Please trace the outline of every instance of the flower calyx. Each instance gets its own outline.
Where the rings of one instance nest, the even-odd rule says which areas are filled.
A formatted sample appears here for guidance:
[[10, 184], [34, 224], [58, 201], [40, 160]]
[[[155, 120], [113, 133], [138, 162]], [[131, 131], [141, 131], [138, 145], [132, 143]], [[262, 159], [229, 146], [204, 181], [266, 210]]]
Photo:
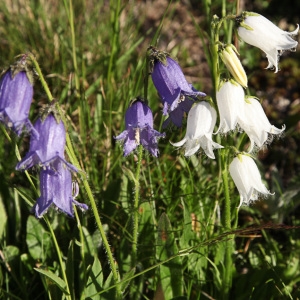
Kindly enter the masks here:
[[170, 56], [168, 52], [159, 50], [153, 46], [149, 46], [147, 50], [147, 54], [149, 62], [149, 67], [148, 65], [149, 70], [149, 74], [153, 73], [154, 63], [158, 61], [160, 62], [165, 66], [167, 66], [167, 57], [169, 57]]

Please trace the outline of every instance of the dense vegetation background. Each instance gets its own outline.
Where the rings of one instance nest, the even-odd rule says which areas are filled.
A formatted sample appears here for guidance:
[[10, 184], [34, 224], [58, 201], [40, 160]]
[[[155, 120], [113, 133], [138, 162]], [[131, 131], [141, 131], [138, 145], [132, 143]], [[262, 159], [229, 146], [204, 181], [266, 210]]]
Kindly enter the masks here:
[[[143, 95], [146, 51], [149, 44], [155, 44], [159, 49], [167, 51], [178, 60], [188, 80], [198, 89], [210, 95], [213, 91], [210, 71], [207, 59], [208, 41], [205, 34], [210, 32], [210, 24], [205, 5], [208, 1], [108, 1], [2, 0], [0, 7], [0, 64], [2, 71], [13, 63], [17, 55], [30, 51], [35, 55], [54, 97], [58, 100], [67, 117], [69, 133], [82, 169], [86, 172], [114, 256], [122, 279], [133, 275], [130, 271], [131, 248], [133, 183], [132, 178], [136, 163], [135, 154], [123, 159], [121, 146], [113, 140], [124, 128], [124, 113], [131, 99], [139, 95]], [[168, 299], [175, 295], [176, 285], [183, 287], [182, 299], [221, 299], [224, 246], [227, 237], [222, 226], [222, 188], [216, 162], [209, 161], [203, 153], [187, 159], [170, 145], [169, 140], [178, 142], [185, 133], [184, 129], [166, 129], [167, 138], [159, 140], [160, 155], [158, 159], [144, 154], [141, 172], [139, 244], [136, 273], [142, 273], [131, 281], [123, 296], [128, 299], [160, 299], [167, 288], [161, 274], [174, 279]], [[232, 273], [233, 283], [227, 296], [231, 299], [299, 299], [300, 275], [299, 267], [300, 241], [299, 237], [300, 213], [300, 122], [300, 52], [284, 54], [280, 62], [280, 72], [276, 74], [265, 68], [268, 63], [260, 50], [240, 43], [241, 60], [249, 77], [249, 90], [261, 99], [271, 123], [278, 127], [286, 125], [285, 135], [259, 154], [261, 172], [274, 196], [241, 209], [231, 222], [237, 224]], [[28, 149], [29, 139], [26, 135], [19, 139], [1, 126], [0, 154], [0, 296], [4, 299], [60, 299], [63, 294], [58, 283], [39, 273], [34, 268], [48, 269], [59, 277], [61, 270], [48, 226], [53, 229], [66, 266], [68, 281], [74, 299], [86, 298], [97, 299], [112, 299], [111, 290], [94, 297], [95, 292], [105, 291], [112, 283], [106, 254], [91, 210], [72, 219], [54, 210], [48, 211], [48, 221], [35, 219], [30, 210], [38, 194], [23, 172], [14, 171], [18, 159], [15, 153], [17, 146], [23, 156]], [[240, 1], [240, 10], [257, 11], [287, 31], [299, 22], [300, 1], [271, 1]], [[33, 122], [48, 101], [40, 82], [36, 80], [31, 116]], [[162, 121], [160, 101], [153, 85], [149, 82], [148, 96], [149, 106], [153, 109], [156, 129], [160, 129]], [[158, 233], [162, 227], [170, 234], [169, 238], [176, 241], [163, 257], [156, 256], [162, 238]], [[235, 1], [212, 1], [209, 16], [222, 14], [225, 2], [227, 13], [235, 12]], [[180, 251], [197, 245], [202, 245], [164, 265], [166, 269], [154, 265]], [[89, 204], [85, 189], [81, 185], [79, 201]], [[229, 188], [237, 204], [239, 196], [232, 181]], [[96, 270], [100, 270], [104, 280], [91, 280]], [[32, 170], [29, 175], [37, 188], [37, 170]], [[158, 40], [153, 40], [163, 22]]]

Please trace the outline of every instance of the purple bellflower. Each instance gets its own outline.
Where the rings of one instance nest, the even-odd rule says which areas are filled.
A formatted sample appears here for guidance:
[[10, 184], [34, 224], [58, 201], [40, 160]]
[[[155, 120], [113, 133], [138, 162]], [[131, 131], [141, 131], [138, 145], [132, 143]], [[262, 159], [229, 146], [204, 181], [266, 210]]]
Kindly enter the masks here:
[[10, 128], [18, 135], [22, 133], [24, 126], [27, 131], [32, 133], [38, 139], [38, 134], [32, 125], [28, 118], [31, 104], [33, 96], [33, 86], [28, 77], [26, 71], [19, 71], [15, 72], [11, 67], [3, 74], [0, 83], [0, 121]]
[[163, 124], [164, 129], [171, 121], [176, 127], [181, 127], [184, 112], [188, 113], [194, 102], [197, 98], [197, 96], [206, 96], [206, 94], [195, 89], [192, 85], [188, 83], [178, 63], [174, 60], [166, 53], [158, 50], [153, 47], [149, 47], [150, 64], [152, 80], [154, 85], [160, 96], [163, 104], [163, 115], [170, 115]]
[[62, 121], [58, 123], [53, 115], [54, 114], [49, 114], [44, 121], [40, 117], [34, 125], [35, 130], [39, 133], [39, 138], [31, 134], [29, 151], [23, 159], [16, 165], [16, 170], [21, 170], [28, 169], [36, 165], [45, 167], [49, 166], [55, 169], [54, 166], [57, 161], [63, 162], [71, 171], [77, 172], [77, 169], [71, 164], [66, 161], [64, 156], [64, 152], [66, 140], [66, 136], [65, 127]]
[[120, 140], [124, 142], [124, 156], [128, 155], [140, 144], [153, 155], [157, 157], [159, 152], [158, 149], [157, 139], [166, 135], [162, 134], [157, 131], [153, 129], [153, 117], [151, 109], [144, 103], [142, 99], [138, 98], [129, 106], [126, 112], [125, 117], [125, 122], [126, 130], [116, 137], [115, 138], [116, 140]]
[[[88, 206], [85, 204], [77, 202], [74, 198], [78, 195], [79, 189], [78, 184], [72, 183], [72, 176], [69, 170], [61, 160], [57, 160], [54, 166], [55, 171], [48, 166], [40, 170], [40, 190], [41, 196], [37, 200], [36, 204], [34, 205], [33, 210], [37, 218], [41, 218], [48, 210], [53, 204], [61, 211], [71, 217], [74, 217], [74, 213], [73, 204], [77, 205], [80, 209], [84, 211], [88, 209]], [[73, 187], [76, 193], [72, 196]]]

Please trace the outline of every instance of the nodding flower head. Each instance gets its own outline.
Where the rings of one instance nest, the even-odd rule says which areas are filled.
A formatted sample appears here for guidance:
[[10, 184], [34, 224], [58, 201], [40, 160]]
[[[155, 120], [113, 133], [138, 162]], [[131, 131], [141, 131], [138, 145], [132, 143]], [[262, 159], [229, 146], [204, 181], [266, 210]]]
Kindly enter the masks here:
[[256, 13], [250, 12], [244, 12], [241, 17], [237, 17], [238, 29], [238, 34], [242, 40], [251, 45], [259, 48], [265, 52], [268, 60], [268, 64], [267, 68], [275, 68], [275, 73], [278, 72], [278, 62], [281, 54], [286, 50], [295, 51], [298, 44], [292, 37], [298, 34], [299, 28], [299, 24], [294, 31], [290, 32], [283, 31], [266, 18]]
[[248, 205], [252, 202], [258, 200], [260, 195], [265, 196], [271, 195], [271, 194], [261, 180], [261, 176], [257, 166], [254, 161], [250, 156], [244, 154], [240, 154], [234, 158], [229, 167], [229, 171], [232, 178], [240, 194], [240, 206], [243, 204]]
[[141, 98], [137, 98], [131, 103], [126, 112], [125, 117], [125, 125], [126, 129], [119, 135], [114, 139], [119, 140], [124, 142], [124, 156], [126, 156], [132, 152], [140, 144], [148, 151], [153, 155], [157, 157], [159, 152], [158, 150], [158, 146], [157, 139], [166, 136], [153, 129], [153, 117], [151, 109], [147, 106]]
[[65, 159], [64, 153], [66, 140], [66, 133], [64, 123], [61, 121], [58, 122], [55, 118], [51, 112], [45, 119], [39, 118], [34, 125], [35, 130], [39, 133], [39, 138], [31, 134], [29, 150], [25, 157], [17, 164], [16, 169], [18, 170], [22, 170], [30, 168], [36, 165], [40, 166], [45, 167], [49, 166], [53, 168], [53, 165], [58, 161], [63, 162], [69, 169], [73, 171], [78, 171], [72, 164], [68, 163]]
[[220, 116], [220, 124], [217, 132], [223, 133], [225, 134], [236, 129], [238, 124], [239, 119], [243, 119], [244, 115], [244, 105], [245, 99], [244, 101], [245, 95], [242, 86], [232, 79], [228, 81], [222, 81], [220, 85], [219, 89], [216, 94], [217, 102], [218, 107]]
[[53, 205], [58, 209], [69, 216], [74, 218], [74, 213], [73, 204], [74, 204], [84, 211], [88, 209], [88, 205], [77, 202], [75, 199], [79, 191], [78, 184], [72, 182], [72, 177], [71, 173], [62, 161], [56, 161], [53, 166], [55, 169], [49, 167], [42, 168], [40, 171], [40, 192], [41, 196], [37, 200], [36, 204], [34, 205], [33, 210], [37, 218], [41, 218], [48, 210]]
[[29, 71], [26, 71], [25, 68], [17, 67], [13, 66], [6, 71], [2, 76], [0, 80], [0, 121], [13, 130], [17, 135], [21, 134], [24, 128], [29, 132], [30, 132], [38, 138], [38, 134], [34, 128], [29, 120], [29, 112], [33, 96], [33, 84], [30, 78]]
[[185, 156], [190, 156], [194, 154], [201, 148], [209, 158], [214, 159], [215, 156], [212, 150], [222, 148], [224, 147], [212, 141], [212, 135], [216, 121], [217, 115], [216, 110], [207, 102], [203, 101], [193, 105], [193, 106], [189, 112], [187, 120], [187, 128], [185, 137], [180, 141], [176, 143], [170, 143], [176, 147], [180, 147], [184, 145], [185, 149]]
[[153, 47], [149, 47], [148, 51], [150, 59], [151, 75], [153, 83], [160, 97], [163, 104], [163, 115], [169, 115], [169, 118], [164, 122], [163, 127], [166, 127], [171, 121], [176, 127], [181, 127], [184, 113], [188, 113], [197, 96], [206, 96], [206, 94], [196, 90], [192, 85], [188, 83], [178, 63], [174, 60], [166, 53], [158, 50]]

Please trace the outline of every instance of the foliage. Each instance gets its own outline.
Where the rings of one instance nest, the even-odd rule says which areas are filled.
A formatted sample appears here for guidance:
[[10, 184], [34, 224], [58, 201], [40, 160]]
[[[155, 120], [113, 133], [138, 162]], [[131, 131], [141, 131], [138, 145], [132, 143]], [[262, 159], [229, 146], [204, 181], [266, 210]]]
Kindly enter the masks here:
[[[231, 195], [230, 220], [226, 220], [221, 154], [211, 161], [202, 153], [186, 158], [169, 143], [178, 141], [184, 137], [185, 129], [166, 128], [166, 138], [159, 140], [160, 157], [156, 158], [141, 150], [124, 159], [122, 147], [113, 139], [124, 130], [124, 114], [131, 100], [146, 93], [154, 118], [154, 128], [160, 131], [163, 120], [158, 96], [151, 81], [147, 82], [146, 52], [150, 44], [167, 51], [180, 62], [184, 72], [195, 87], [209, 95], [214, 95], [213, 60], [209, 53], [210, 25], [214, 14], [221, 15], [235, 13], [235, 1], [202, 1], [191, 1], [187, 4], [176, 1], [149, 1], [65, 0], [61, 1], [29, 0], [5, 1], [0, 10], [0, 64], [3, 70], [13, 63], [17, 55], [29, 52], [34, 54], [52, 94], [62, 111], [70, 140], [67, 149], [68, 158], [83, 171], [75, 175], [80, 187], [79, 201], [87, 203], [90, 208], [85, 214], [75, 208], [75, 218], [70, 218], [51, 208], [43, 219], [36, 219], [30, 211], [39, 195], [37, 169], [22, 173], [15, 170], [16, 164], [29, 148], [29, 136], [17, 137], [1, 124], [0, 151], [0, 299], [116, 299], [116, 281], [124, 299], [296, 299], [300, 297], [299, 182], [299, 81], [299, 65], [296, 54], [284, 57], [280, 63], [281, 71], [277, 74], [262, 69], [265, 59], [258, 50], [241, 43], [239, 51], [249, 79], [249, 91], [256, 91], [264, 101], [267, 114], [276, 126], [287, 124], [286, 136], [259, 154], [261, 172], [274, 195], [238, 210], [239, 196], [232, 180], [228, 179], [228, 191]], [[49, 100], [41, 80], [37, 79], [34, 88], [34, 98], [29, 118], [34, 122]], [[245, 3], [262, 14], [267, 8], [268, 16], [272, 16], [272, 1]], [[231, 145], [238, 140], [242, 146], [246, 144], [244, 136], [218, 136], [221, 142]], [[231, 22], [227, 21], [221, 34], [231, 42], [232, 36]], [[276, 99], [286, 98], [289, 103], [282, 109], [270, 99], [274, 94]], [[114, 267], [107, 251], [106, 241], [110, 249]], [[288, 16], [289, 21], [294, 24], [296, 20]], [[138, 228], [133, 221], [138, 216]], [[274, 18], [280, 18], [281, 10]]]

